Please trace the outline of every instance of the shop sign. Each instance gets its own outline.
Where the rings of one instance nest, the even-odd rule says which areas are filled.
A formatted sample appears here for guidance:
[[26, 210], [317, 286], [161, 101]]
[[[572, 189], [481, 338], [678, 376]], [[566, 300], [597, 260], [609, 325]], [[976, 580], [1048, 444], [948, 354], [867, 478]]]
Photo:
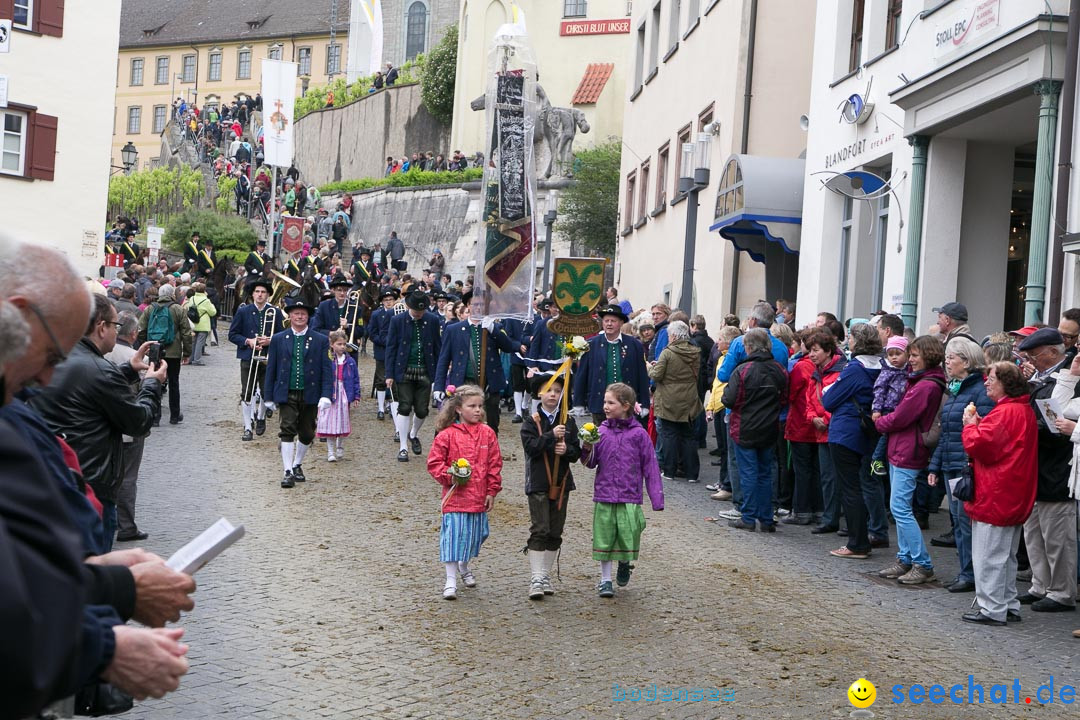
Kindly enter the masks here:
[[867, 139], [863, 138], [855, 141], [848, 145], [844, 146], [833, 152], [825, 155], [825, 168], [831, 168], [836, 165], [844, 163], [863, 153], [866, 148], [867, 143]]
[[630, 19], [611, 19], [605, 20], [562, 21], [560, 27], [560, 36], [616, 34], [628, 34], [630, 30]]
[[945, 21], [935, 27], [934, 38], [934, 57], [939, 58], [952, 53], [971, 44], [973, 40], [986, 34], [1000, 24], [1000, 0], [981, 0], [970, 4], [948, 16]]

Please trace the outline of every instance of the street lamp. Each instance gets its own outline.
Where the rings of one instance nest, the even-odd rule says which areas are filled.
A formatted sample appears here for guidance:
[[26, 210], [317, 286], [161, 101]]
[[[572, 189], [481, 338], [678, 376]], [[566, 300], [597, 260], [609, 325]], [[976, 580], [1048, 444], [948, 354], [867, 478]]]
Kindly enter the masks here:
[[678, 190], [687, 197], [686, 223], [681, 292], [678, 308], [690, 316], [692, 303], [696, 244], [696, 229], [699, 192], [710, 183], [710, 157], [712, 136], [708, 133], [700, 132], [695, 142], [682, 143], [680, 170], [685, 174], [678, 179]]
[[122, 166], [109, 166], [115, 170], [123, 170], [127, 175], [136, 166], [138, 157], [138, 152], [133, 143], [129, 140], [120, 152], [122, 162]]
[[549, 294], [549, 288], [552, 258], [552, 239], [553, 225], [557, 218], [557, 198], [558, 192], [550, 189], [548, 199], [551, 208], [545, 212], [543, 221], [546, 228], [545, 257], [542, 288], [545, 296]]

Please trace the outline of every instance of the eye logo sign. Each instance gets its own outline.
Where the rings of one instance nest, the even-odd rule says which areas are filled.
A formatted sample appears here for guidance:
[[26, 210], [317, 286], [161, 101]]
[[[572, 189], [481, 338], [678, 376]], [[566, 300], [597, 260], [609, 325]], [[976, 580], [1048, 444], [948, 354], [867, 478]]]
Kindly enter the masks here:
[[849, 701], [854, 708], [865, 709], [873, 705], [876, 699], [876, 690], [875, 686], [864, 678], [860, 678], [850, 685], [847, 692]]

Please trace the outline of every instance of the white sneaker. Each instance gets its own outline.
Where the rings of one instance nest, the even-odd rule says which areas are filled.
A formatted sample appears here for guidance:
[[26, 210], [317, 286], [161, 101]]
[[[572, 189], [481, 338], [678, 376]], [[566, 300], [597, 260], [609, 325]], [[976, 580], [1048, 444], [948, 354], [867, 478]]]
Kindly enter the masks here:
[[742, 513], [734, 509], [722, 511], [717, 513], [718, 517], [731, 520], [742, 519]]
[[445, 585], [443, 593], [443, 599], [448, 600], [457, 600], [457, 590], [456, 586], [452, 585]]
[[666, 482], [670, 482], [674, 480], [674, 478], [665, 474], [662, 473], [661, 476], [662, 481]]
[[471, 570], [461, 573], [461, 578], [466, 588], [475, 588], [477, 585], [477, 581], [474, 575]]
[[343, 460], [345, 454], [343, 448], [337, 448], [335, 451], [335, 456], [338, 461]]
[[731, 499], [732, 493], [723, 489], [719, 489], [713, 494], [709, 496], [713, 499], [723, 501], [727, 501]]
[[328, 453], [327, 460], [327, 461], [331, 463], [336, 462], [337, 459], [335, 455], [331, 452], [332, 453]]
[[542, 580], [535, 577], [530, 581], [529, 594], [529, 600], [542, 600], [545, 594]]
[[545, 595], [554, 595], [555, 591], [549, 575], [544, 575], [541, 582], [543, 591]]

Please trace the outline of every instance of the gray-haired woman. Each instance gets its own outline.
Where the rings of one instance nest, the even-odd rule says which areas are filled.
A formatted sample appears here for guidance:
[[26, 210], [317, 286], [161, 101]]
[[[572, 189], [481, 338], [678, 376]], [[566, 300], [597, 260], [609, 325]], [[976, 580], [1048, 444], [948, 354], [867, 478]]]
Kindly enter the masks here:
[[700, 371], [700, 350], [689, 342], [690, 330], [685, 322], [678, 320], [667, 325], [668, 343], [648, 372], [656, 387], [652, 402], [656, 417], [664, 421], [660, 424], [665, 450], [662, 460], [663, 478], [668, 481], [674, 477], [676, 467], [681, 463], [688, 481], [692, 483], [698, 482], [700, 468], [693, 422], [704, 410], [698, 394], [698, 378]]
[[[968, 465], [969, 459], [964, 449], [962, 439], [964, 410], [973, 403], [980, 417], [986, 416], [996, 404], [986, 393], [983, 371], [985, 365], [983, 348], [969, 339], [958, 337], [951, 340], [946, 347], [944, 364], [948, 379], [947, 391], [944, 395], [940, 418], [941, 430], [939, 442], [932, 455], [928, 469], [928, 483], [932, 486], [944, 481], [948, 496], [952, 524], [951, 537], [957, 550], [960, 566], [956, 579], [945, 588], [954, 593], [971, 592], [975, 590], [971, 543], [971, 521], [964, 509], [963, 502], [952, 495], [948, 480], [960, 477]], [[930, 543], [940, 546], [949, 544], [935, 537]]]

